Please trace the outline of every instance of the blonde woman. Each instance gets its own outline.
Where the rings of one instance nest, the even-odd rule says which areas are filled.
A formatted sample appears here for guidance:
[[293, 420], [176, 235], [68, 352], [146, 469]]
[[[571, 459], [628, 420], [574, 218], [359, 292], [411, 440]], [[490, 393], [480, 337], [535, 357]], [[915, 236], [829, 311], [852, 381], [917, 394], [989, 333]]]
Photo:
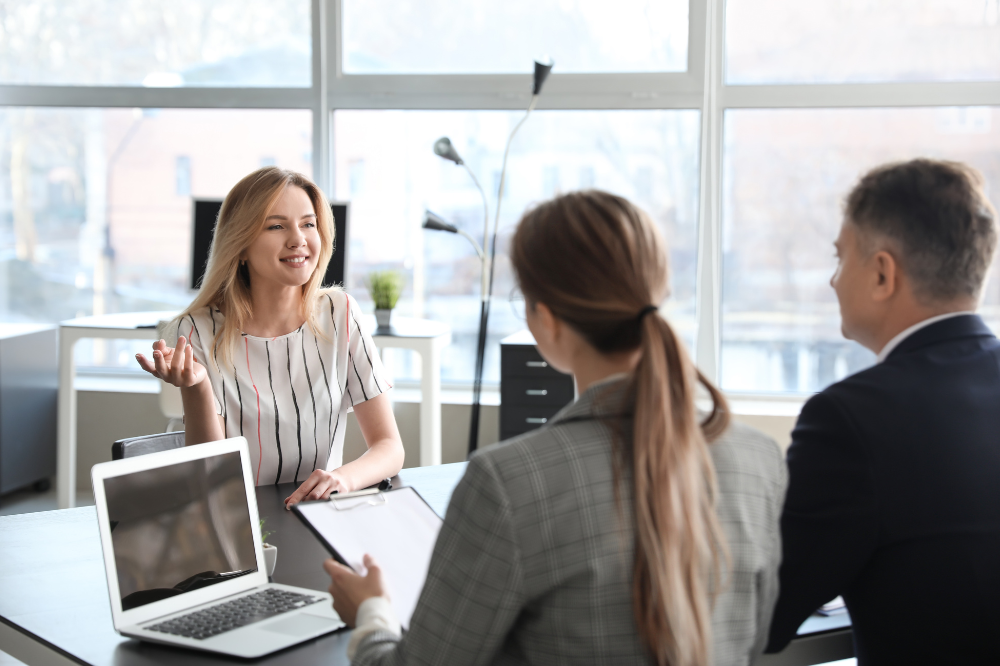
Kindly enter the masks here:
[[[568, 193], [525, 214], [512, 240], [511, 260], [527, 305], [527, 322], [542, 356], [554, 367], [573, 374], [580, 397], [538, 430], [478, 452], [454, 492], [408, 632], [403, 637], [387, 600], [377, 563], [367, 558], [365, 577], [327, 559], [335, 608], [355, 629], [348, 651], [354, 664], [647, 663], [662, 666], [746, 665], [763, 649], [776, 596], [780, 551], [779, 520], [787, 481], [783, 455], [772, 439], [730, 422], [725, 398], [694, 367], [675, 332], [657, 310], [668, 294], [667, 256], [660, 235], [644, 213], [624, 199], [602, 192]], [[713, 404], [709, 415], [698, 415], [694, 401], [700, 383]]]
[[[227, 195], [217, 221], [203, 284], [196, 299], [177, 319], [176, 345], [170, 348], [163, 339], [153, 345], [152, 360], [137, 354], [138, 363], [148, 372], [181, 389], [185, 415], [186, 444], [191, 445], [241, 435], [248, 440], [256, 484], [300, 483], [285, 505], [365, 487], [399, 472], [405, 455], [386, 391], [390, 388], [372, 340], [360, 327], [357, 303], [340, 289], [320, 289], [335, 242], [329, 204], [320, 190], [301, 174], [267, 166], [243, 178]], [[341, 464], [347, 413], [353, 409], [369, 449], [357, 461]]]

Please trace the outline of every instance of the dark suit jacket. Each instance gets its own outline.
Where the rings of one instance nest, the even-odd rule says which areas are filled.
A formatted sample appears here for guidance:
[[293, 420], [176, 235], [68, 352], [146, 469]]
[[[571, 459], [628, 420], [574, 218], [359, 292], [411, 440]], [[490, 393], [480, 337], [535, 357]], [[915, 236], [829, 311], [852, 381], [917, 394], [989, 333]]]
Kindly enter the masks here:
[[933, 324], [907, 337], [884, 362], [833, 385], [806, 402], [794, 430], [788, 456], [790, 483], [782, 518], [783, 555], [779, 599], [772, 622], [768, 651], [780, 651], [794, 635], [798, 626], [818, 607], [839, 594], [845, 598], [853, 623], [855, 648], [860, 666], [891, 664], [1000, 664], [1000, 585], [1000, 342], [977, 315], [962, 315]]

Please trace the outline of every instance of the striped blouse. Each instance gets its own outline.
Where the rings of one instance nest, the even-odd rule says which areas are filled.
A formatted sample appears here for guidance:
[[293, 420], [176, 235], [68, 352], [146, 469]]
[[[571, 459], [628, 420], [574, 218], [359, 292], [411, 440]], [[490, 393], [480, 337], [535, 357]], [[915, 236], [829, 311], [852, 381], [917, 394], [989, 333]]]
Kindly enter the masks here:
[[248, 441], [252, 465], [257, 485], [304, 481], [315, 469], [331, 470], [341, 466], [347, 413], [355, 406], [391, 388], [371, 337], [360, 329], [358, 316], [360, 311], [355, 300], [340, 290], [320, 294], [319, 328], [327, 339], [317, 338], [306, 324], [293, 332], [272, 338], [260, 338], [243, 333], [231, 366], [224, 366], [213, 351], [213, 339], [223, 320], [222, 312], [213, 308], [187, 315], [179, 324], [178, 334], [189, 337], [196, 357], [206, 368], [212, 385], [217, 413], [223, 417], [227, 437], [244, 436]]

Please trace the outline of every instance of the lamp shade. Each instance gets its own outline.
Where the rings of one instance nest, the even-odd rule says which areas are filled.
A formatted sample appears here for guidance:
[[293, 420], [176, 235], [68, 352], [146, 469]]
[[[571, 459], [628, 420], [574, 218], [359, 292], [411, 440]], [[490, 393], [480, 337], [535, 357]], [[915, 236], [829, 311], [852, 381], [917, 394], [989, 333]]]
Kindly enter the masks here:
[[543, 58], [543, 60], [534, 60], [534, 73], [532, 94], [536, 95], [540, 94], [544, 83], [555, 63], [549, 58]]
[[430, 211], [425, 210], [425, 213], [422, 227], [426, 229], [444, 231], [452, 233], [458, 233], [457, 227], [447, 222], [440, 216]]
[[441, 137], [434, 143], [433, 147], [434, 153], [443, 158], [454, 162], [458, 165], [462, 165], [464, 163], [462, 159], [448, 137]]

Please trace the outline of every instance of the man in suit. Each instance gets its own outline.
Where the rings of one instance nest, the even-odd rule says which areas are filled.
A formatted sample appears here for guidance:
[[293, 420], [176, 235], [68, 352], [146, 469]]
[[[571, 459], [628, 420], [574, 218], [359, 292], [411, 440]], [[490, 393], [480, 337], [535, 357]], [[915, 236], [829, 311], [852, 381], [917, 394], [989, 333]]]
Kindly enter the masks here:
[[831, 282], [839, 300], [843, 334], [878, 354], [877, 364], [827, 388], [806, 403], [796, 424], [787, 456], [790, 483], [782, 517], [783, 561], [780, 573], [780, 595], [772, 622], [768, 652], [781, 651], [794, 636], [799, 625], [822, 604], [841, 594], [851, 615], [858, 664], [1000, 664], [1000, 642], [994, 633], [1000, 626], [1000, 342], [975, 312], [997, 242], [997, 214], [984, 195], [982, 176], [964, 165], [923, 159], [879, 167], [863, 177], [847, 198], [844, 221], [836, 245], [839, 264]]

